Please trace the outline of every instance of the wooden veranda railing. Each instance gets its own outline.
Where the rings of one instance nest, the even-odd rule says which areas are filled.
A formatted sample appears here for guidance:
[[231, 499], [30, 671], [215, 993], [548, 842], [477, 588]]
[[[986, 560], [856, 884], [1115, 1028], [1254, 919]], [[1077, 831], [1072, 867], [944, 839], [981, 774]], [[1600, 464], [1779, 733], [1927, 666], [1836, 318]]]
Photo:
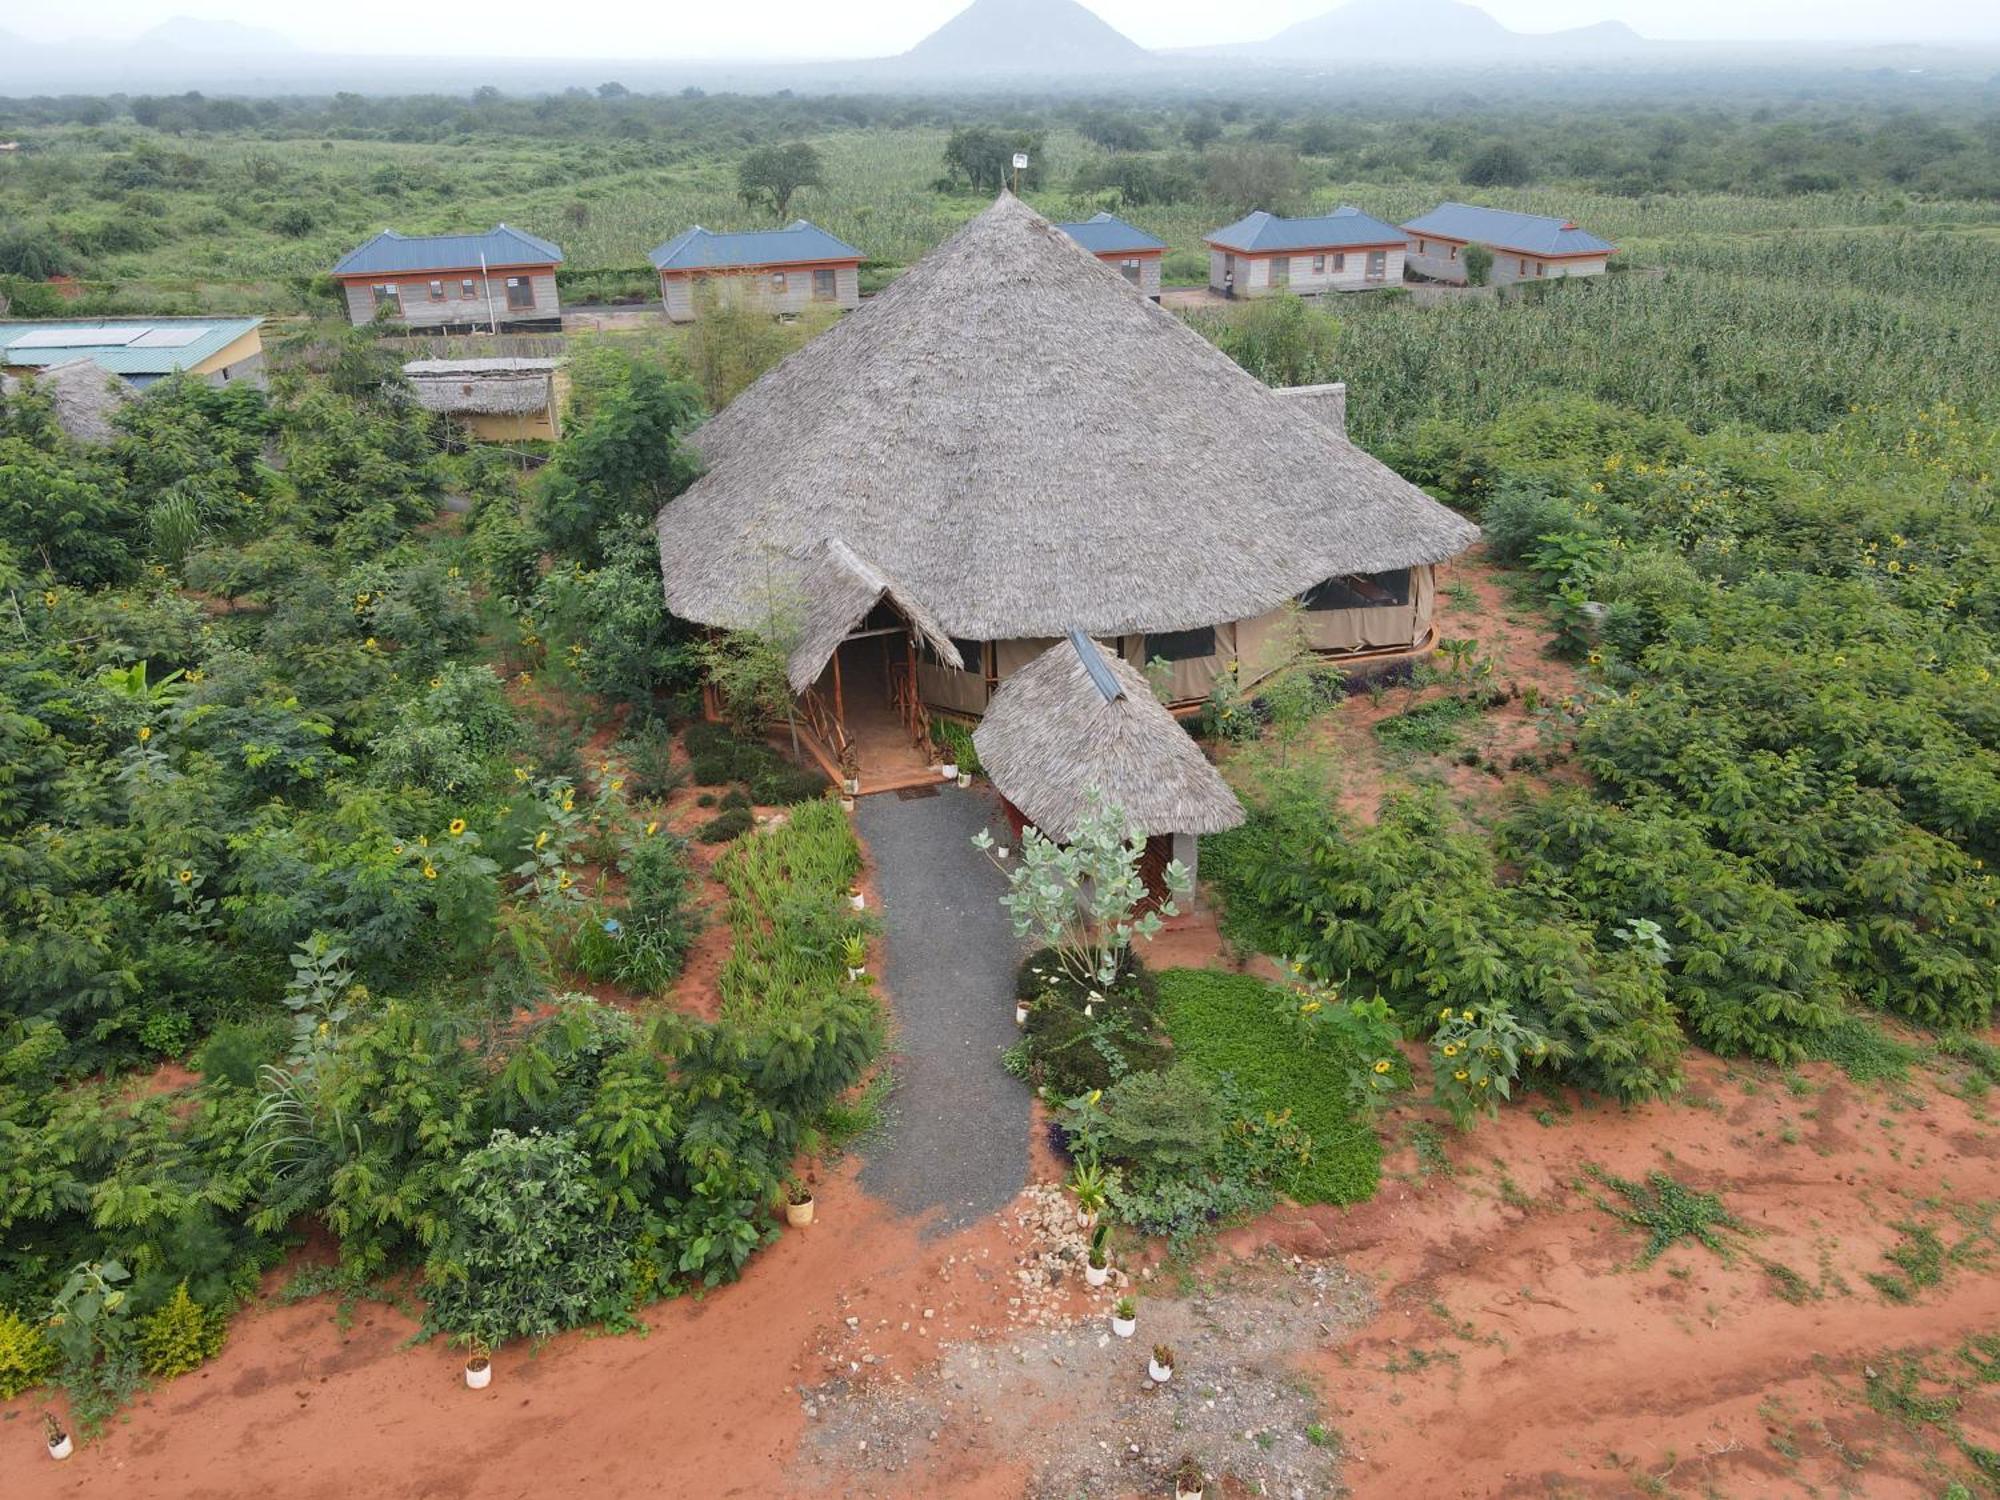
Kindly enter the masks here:
[[918, 692], [913, 648], [911, 658], [904, 663], [892, 663], [890, 668], [893, 701], [903, 725], [913, 744], [920, 749], [927, 749], [930, 742], [930, 718]]
[[797, 698], [801, 717], [805, 725], [832, 753], [837, 763], [844, 764], [848, 758], [850, 742], [844, 727], [837, 715], [817, 688], [809, 688]]

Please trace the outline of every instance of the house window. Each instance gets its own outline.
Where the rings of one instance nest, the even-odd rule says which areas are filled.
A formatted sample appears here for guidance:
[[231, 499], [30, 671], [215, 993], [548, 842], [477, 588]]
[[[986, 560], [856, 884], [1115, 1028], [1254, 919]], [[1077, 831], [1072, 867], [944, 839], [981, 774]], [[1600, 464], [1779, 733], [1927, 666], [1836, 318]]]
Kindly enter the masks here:
[[1386, 250], [1375, 250], [1368, 252], [1366, 278], [1375, 281], [1384, 280], [1386, 273]]
[[438, 279], [428, 283], [429, 299], [433, 302], [442, 302], [445, 298], [444, 283]]
[[984, 676], [984, 662], [983, 643], [979, 641], [953, 637], [950, 642], [958, 652], [964, 665], [962, 670], [977, 675]]
[[1326, 254], [1317, 252], [1313, 257], [1313, 271], [1317, 274], [1324, 273], [1326, 266]]
[[1345, 257], [1344, 253], [1336, 253], [1333, 258], [1333, 268], [1336, 273], [1344, 272], [1345, 268]]
[[1141, 262], [1136, 258], [1127, 258], [1120, 262], [1120, 272], [1128, 282], [1136, 286], [1141, 282]]
[[508, 277], [506, 283], [506, 297], [507, 305], [510, 310], [521, 310], [532, 309], [535, 304], [535, 296], [531, 278], [525, 277]]
[[395, 284], [380, 284], [372, 288], [374, 303], [378, 309], [386, 307], [399, 316], [401, 311], [399, 287]]
[[1428, 254], [1428, 249], [1427, 241], [1420, 239], [1419, 244], [1419, 254]]
[[1216, 655], [1216, 631], [1212, 626], [1176, 632], [1150, 633], [1145, 636], [1145, 654], [1148, 661], [1163, 659], [1170, 662], [1204, 659]]
[[1458, 259], [1458, 247], [1454, 245], [1449, 248], [1449, 259], [1454, 260]]
[[1535, 273], [1538, 278], [1545, 274], [1545, 262], [1537, 261]]
[[786, 273], [780, 271], [771, 274], [771, 287], [773, 292], [780, 295], [785, 294], [787, 287], [787, 280]]
[[812, 296], [814, 301], [827, 301], [834, 300], [837, 294], [836, 273], [834, 269], [814, 269], [812, 281]]
[[462, 298], [470, 300], [476, 297], [475, 281], [469, 277], [460, 281], [460, 289]]
[[1411, 569], [1401, 569], [1369, 574], [1347, 575], [1326, 580], [1314, 586], [1300, 598], [1308, 611], [1327, 611], [1366, 608], [1404, 606], [1410, 602]]
[[1527, 272], [1527, 263], [1525, 258], [1517, 258], [1517, 275], [1522, 276], [1526, 276]]
[[1276, 256], [1271, 259], [1269, 275], [1270, 285], [1277, 287], [1289, 285], [1290, 256]]

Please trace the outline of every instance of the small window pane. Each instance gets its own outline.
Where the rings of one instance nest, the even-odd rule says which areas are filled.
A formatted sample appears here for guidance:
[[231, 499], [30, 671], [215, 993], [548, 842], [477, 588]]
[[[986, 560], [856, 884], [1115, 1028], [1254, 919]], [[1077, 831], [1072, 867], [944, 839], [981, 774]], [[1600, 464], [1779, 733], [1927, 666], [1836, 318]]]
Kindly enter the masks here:
[[474, 279], [462, 279], [460, 285], [462, 297], [470, 299], [476, 296]]
[[836, 274], [834, 269], [814, 269], [812, 293], [815, 300], [832, 300], [837, 296]]
[[445, 297], [444, 282], [434, 280], [429, 283], [429, 296], [431, 301], [443, 301]]
[[1182, 631], [1146, 635], [1144, 639], [1145, 660], [1163, 659], [1170, 662], [1202, 659], [1216, 655], [1216, 630], [1211, 626]]
[[507, 304], [511, 310], [530, 309], [535, 305], [535, 296], [531, 278], [525, 277], [509, 277], [506, 284]]
[[1323, 581], [1302, 595], [1304, 606], [1311, 611], [1403, 606], [1409, 604], [1411, 572], [1408, 568], [1363, 575], [1348, 575]]

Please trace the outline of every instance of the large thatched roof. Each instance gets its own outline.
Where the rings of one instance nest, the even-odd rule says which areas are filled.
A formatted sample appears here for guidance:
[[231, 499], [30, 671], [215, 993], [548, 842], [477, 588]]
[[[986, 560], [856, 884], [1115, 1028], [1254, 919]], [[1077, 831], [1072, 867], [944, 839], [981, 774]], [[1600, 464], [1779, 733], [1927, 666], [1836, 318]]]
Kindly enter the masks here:
[[658, 526], [666, 603], [678, 615], [711, 625], [755, 626], [774, 571], [797, 577], [822, 541], [838, 536], [928, 606], [952, 636], [993, 640], [1060, 634], [1075, 626], [1103, 635], [1191, 628], [1258, 614], [1328, 577], [1440, 561], [1470, 545], [1476, 529], [1275, 394], [1019, 201], [1006, 194], [882, 293], [768, 373], [695, 435], [709, 472], [662, 511]]
[[1093, 789], [1124, 813], [1132, 835], [1221, 832], [1244, 821], [1244, 810], [1222, 778], [1133, 667], [1076, 631], [1003, 681], [972, 738], [982, 766], [998, 790], [1041, 830], [1059, 841], [1071, 836]]
[[821, 545], [800, 582], [801, 635], [788, 660], [788, 679], [794, 691], [802, 693], [816, 681], [841, 642], [882, 598], [887, 597], [950, 667], [964, 668], [959, 652], [922, 602], [904, 591], [878, 569], [858, 557], [842, 540], [833, 537]]
[[[87, 357], [45, 366], [33, 375], [34, 388], [49, 400], [58, 424], [71, 439], [84, 443], [107, 444], [118, 434], [112, 420], [118, 409], [136, 398], [136, 392], [123, 380]], [[21, 387], [19, 378], [0, 376], [0, 392], [11, 394]]]

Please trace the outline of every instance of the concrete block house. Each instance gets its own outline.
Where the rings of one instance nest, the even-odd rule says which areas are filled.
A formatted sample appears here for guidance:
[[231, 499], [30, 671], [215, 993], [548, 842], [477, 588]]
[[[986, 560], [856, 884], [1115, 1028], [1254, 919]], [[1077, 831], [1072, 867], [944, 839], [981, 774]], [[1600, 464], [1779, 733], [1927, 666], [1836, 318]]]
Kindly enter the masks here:
[[1431, 280], [1462, 285], [1467, 279], [1462, 253], [1468, 244], [1477, 242], [1492, 251], [1494, 258], [1488, 279], [1490, 285], [1603, 274], [1616, 247], [1565, 219], [1449, 202], [1401, 226], [1407, 238], [1407, 267], [1412, 273]]
[[1115, 269], [1146, 296], [1157, 303], [1161, 294], [1161, 269], [1166, 243], [1107, 212], [1099, 212], [1086, 221], [1060, 223], [1056, 226], [1100, 260]]
[[262, 384], [266, 360], [261, 340], [262, 318], [143, 318], [34, 322], [0, 322], [0, 371], [10, 376], [33, 375], [85, 360], [137, 390], [179, 372], [216, 386], [247, 380]]
[[698, 288], [708, 287], [715, 295], [760, 307], [774, 315], [795, 315], [817, 305], [850, 310], [860, 306], [858, 273], [863, 253], [802, 218], [779, 230], [718, 232], [696, 225], [654, 249], [650, 258], [659, 275], [662, 300], [668, 319], [677, 323], [693, 321], [699, 314]]
[[1300, 295], [1365, 290], [1402, 283], [1406, 240], [1402, 231], [1345, 204], [1327, 215], [1286, 219], [1259, 210], [1204, 237], [1210, 251], [1209, 288], [1229, 297], [1259, 297], [1287, 291]]
[[331, 272], [342, 287], [351, 323], [359, 326], [378, 320], [428, 332], [561, 331], [561, 312], [555, 273], [564, 256], [559, 246], [502, 223], [484, 233], [408, 237], [387, 229], [340, 259]]

